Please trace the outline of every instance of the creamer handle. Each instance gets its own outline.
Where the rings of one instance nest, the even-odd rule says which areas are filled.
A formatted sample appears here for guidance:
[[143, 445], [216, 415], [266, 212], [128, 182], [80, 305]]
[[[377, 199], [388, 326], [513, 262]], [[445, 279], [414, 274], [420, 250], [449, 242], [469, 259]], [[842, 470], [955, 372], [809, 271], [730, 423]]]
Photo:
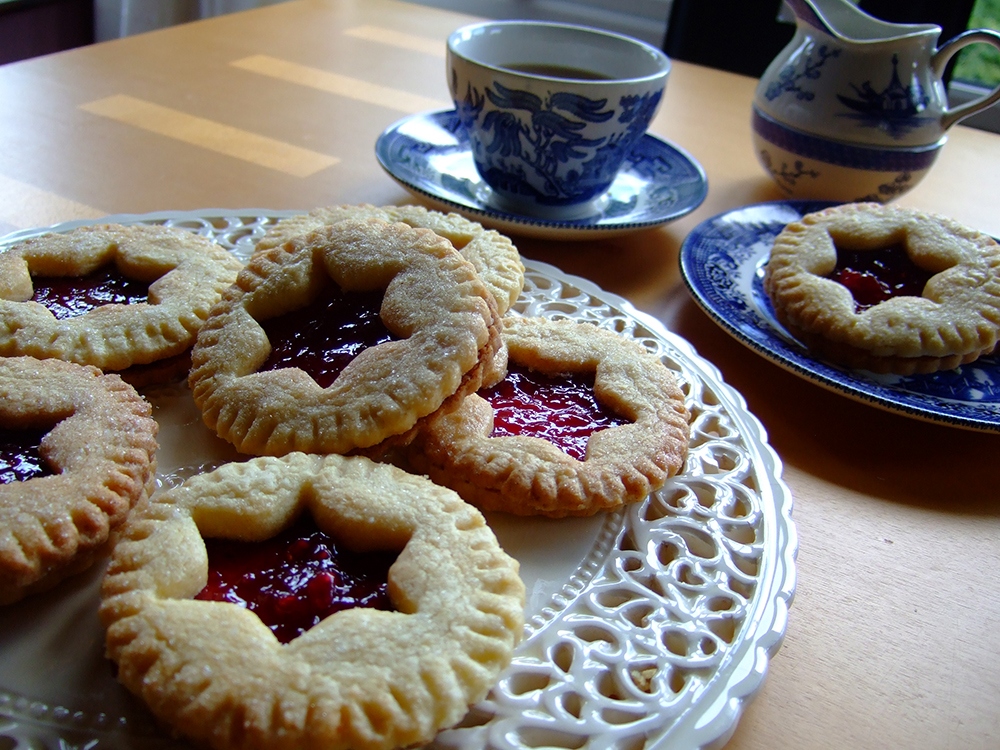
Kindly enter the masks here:
[[[948, 62], [960, 49], [975, 43], [983, 43], [988, 44], [1000, 51], [1000, 33], [985, 29], [977, 29], [964, 32], [956, 36], [937, 49], [931, 58], [931, 65], [936, 75], [941, 77]], [[982, 97], [953, 108], [946, 109], [942, 115], [941, 122], [942, 129], [946, 130], [959, 121], [982, 110], [1000, 100], [1000, 84], [988, 94]]]

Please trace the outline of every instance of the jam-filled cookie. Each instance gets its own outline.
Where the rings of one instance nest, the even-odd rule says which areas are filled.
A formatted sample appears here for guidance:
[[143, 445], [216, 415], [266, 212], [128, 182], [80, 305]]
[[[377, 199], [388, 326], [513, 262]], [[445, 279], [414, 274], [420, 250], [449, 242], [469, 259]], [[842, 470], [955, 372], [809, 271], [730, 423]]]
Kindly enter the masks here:
[[95, 368], [54, 360], [39, 360], [28, 357], [0, 358], [0, 578], [0, 605], [47, 588], [88, 566], [102, 550], [112, 531], [124, 520], [132, 506], [146, 495], [155, 475], [156, 427], [149, 404], [116, 375], [105, 375]]
[[378, 218], [390, 222], [402, 222], [413, 227], [426, 228], [449, 240], [462, 255], [471, 262], [495, 299], [499, 313], [503, 315], [519, 296], [524, 284], [524, 268], [518, 251], [508, 237], [454, 213], [447, 214], [412, 205], [379, 207], [364, 204], [324, 207], [315, 209], [309, 213], [281, 220], [258, 241], [256, 248], [261, 251], [279, 245], [296, 236], [313, 231], [325, 225], [348, 219]]
[[215, 243], [183, 229], [143, 225], [128, 226], [108, 224], [78, 228], [64, 233], [49, 233], [18, 242], [0, 252], [0, 355], [60, 359], [116, 372], [137, 386], [186, 375], [189, 350], [204, 319], [225, 288], [233, 282], [242, 263]]
[[807, 346], [839, 363], [883, 373], [912, 374], [953, 368], [993, 351], [1000, 336], [1000, 247], [993, 239], [946, 217], [897, 206], [866, 203], [841, 205], [811, 214], [786, 226], [775, 240], [765, 271], [764, 286], [780, 322]]
[[402, 443], [419, 421], [478, 388], [500, 345], [500, 323], [494, 301], [470, 264], [448, 242], [431, 231], [373, 218], [331, 224], [254, 256], [209, 317], [195, 344], [189, 383], [207, 425], [245, 454], [278, 455], [295, 450], [322, 453], [344, 453], [374, 447], [390, 439]]
[[587, 515], [640, 500], [680, 470], [686, 457], [689, 437], [688, 415], [678, 383], [663, 363], [635, 342], [587, 323], [507, 316], [504, 320], [504, 339], [508, 349], [508, 374], [502, 383], [466, 398], [458, 409], [429, 420], [406, 455], [413, 468], [450, 487], [479, 508], [525, 515]]
[[[518, 563], [504, 553], [481, 515], [451, 491], [394, 467], [361, 457], [294, 453], [227, 465], [156, 495], [133, 512], [117, 545], [103, 585], [100, 615], [107, 630], [107, 654], [117, 663], [120, 682], [145, 701], [159, 719], [201, 745], [220, 749], [278, 747], [377, 750], [426, 743], [441, 729], [459, 722], [471, 704], [483, 698], [509, 661], [523, 628], [524, 586], [518, 575]], [[229, 598], [218, 592], [217, 567], [268, 555], [220, 553], [211, 546], [221, 538], [249, 549], [301, 527], [308, 516], [307, 537], [287, 540], [290, 558], [325, 558], [325, 550], [340, 546], [357, 558], [388, 556], [393, 559], [386, 575], [387, 605], [328, 607], [347, 576], [318, 560], [304, 566], [316, 569], [316, 575], [254, 575], [271, 591], [258, 594], [241, 590]], [[295, 616], [315, 599], [315, 613], [300, 634], [285, 638], [273, 620], [288, 611]], [[276, 594], [274, 607], [258, 602], [266, 593]]]

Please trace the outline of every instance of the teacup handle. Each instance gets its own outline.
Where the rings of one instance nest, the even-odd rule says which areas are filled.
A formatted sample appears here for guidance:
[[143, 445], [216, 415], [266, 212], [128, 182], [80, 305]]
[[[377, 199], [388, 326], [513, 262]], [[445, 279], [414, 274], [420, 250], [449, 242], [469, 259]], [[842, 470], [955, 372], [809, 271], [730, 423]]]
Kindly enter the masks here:
[[[946, 65], [950, 58], [962, 48], [977, 43], [986, 43], [1000, 51], [1000, 33], [986, 29], [977, 29], [964, 32], [954, 37], [936, 50], [931, 59], [931, 65], [938, 77], [942, 76]], [[962, 119], [982, 110], [1000, 100], [1000, 84], [989, 93], [989, 94], [954, 108], [946, 109], [942, 115], [941, 122], [942, 129], [946, 130]]]

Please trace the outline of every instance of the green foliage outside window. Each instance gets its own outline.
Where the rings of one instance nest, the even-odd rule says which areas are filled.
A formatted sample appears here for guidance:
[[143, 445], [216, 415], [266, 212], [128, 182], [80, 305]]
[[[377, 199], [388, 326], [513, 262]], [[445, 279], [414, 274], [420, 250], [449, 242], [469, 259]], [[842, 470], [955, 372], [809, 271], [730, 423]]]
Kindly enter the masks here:
[[[1000, 52], [985, 44], [976, 44], [961, 51], [958, 55], [953, 74], [953, 79], [992, 88], [1000, 82]], [[976, 0], [970, 20], [970, 28], [987, 28], [1000, 31], [1000, 0]]]

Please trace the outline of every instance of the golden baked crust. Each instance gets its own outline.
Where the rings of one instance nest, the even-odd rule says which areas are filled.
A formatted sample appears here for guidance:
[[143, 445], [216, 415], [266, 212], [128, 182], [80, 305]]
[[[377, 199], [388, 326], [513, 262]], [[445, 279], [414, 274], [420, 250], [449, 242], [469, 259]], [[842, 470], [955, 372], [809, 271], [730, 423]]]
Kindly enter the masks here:
[[[810, 347], [842, 364], [882, 372], [908, 374], [954, 368], [993, 350], [1000, 336], [1000, 246], [991, 238], [943, 216], [895, 206], [866, 203], [837, 206], [811, 214], [787, 226], [776, 239], [765, 270], [764, 285], [780, 322]], [[837, 248], [861, 251], [874, 250], [902, 244], [913, 264], [933, 274], [920, 296], [897, 296], [858, 312], [850, 289], [827, 277], [837, 264]]]
[[[118, 678], [177, 732], [213, 748], [311, 748], [376, 750], [422, 743], [463, 718], [470, 704], [483, 698], [509, 660], [523, 628], [524, 589], [516, 562], [505, 554], [480, 514], [451, 491], [389, 465], [358, 457], [293, 453], [280, 458], [265, 457], [222, 467], [155, 496], [133, 513], [116, 548], [103, 588], [100, 615], [107, 629], [107, 653], [118, 665]], [[311, 513], [321, 529], [355, 551], [401, 551], [389, 574], [389, 594], [396, 612], [357, 608], [336, 612], [284, 646], [253, 612], [233, 603], [193, 600], [208, 580], [204, 535], [252, 541], [270, 538], [291, 524], [301, 511]]]
[[[478, 389], [500, 343], [500, 324], [494, 302], [473, 269], [447, 241], [428, 230], [373, 218], [332, 224], [254, 256], [214, 310], [199, 335], [193, 352], [189, 384], [207, 425], [242, 452], [276, 456], [295, 450], [320, 453], [344, 453], [379, 445], [390, 439], [402, 442], [422, 418]], [[345, 367], [329, 387], [322, 388], [300, 368], [258, 371], [272, 350], [259, 322], [305, 306], [331, 281], [348, 291], [385, 289], [380, 315], [386, 327], [399, 339], [365, 349]]]
[[154, 478], [157, 425], [151, 417], [151, 406], [116, 375], [104, 375], [98, 369], [55, 360], [38, 360], [28, 357], [0, 358], [0, 428], [15, 430], [52, 428], [43, 438], [40, 451], [54, 474], [0, 485], [0, 605], [49, 587], [87, 566], [109, 538], [109, 533], [124, 520], [131, 507], [145, 495]]
[[469, 396], [458, 409], [428, 421], [406, 455], [414, 469], [428, 474], [434, 481], [454, 489], [468, 501], [483, 509], [544, 516], [588, 515], [642, 499], [680, 470], [686, 457], [689, 437], [688, 416], [683, 396], [672, 374], [662, 363], [636, 343], [590, 324], [511, 316], [504, 318], [504, 338], [511, 362], [550, 374], [595, 373], [596, 400], [632, 423], [603, 429], [590, 436], [584, 461], [577, 460], [542, 438], [519, 436], [491, 437], [494, 412], [488, 401], [477, 395]]
[[[144, 225], [126, 226], [106, 224], [79, 228], [65, 233], [50, 233], [25, 240], [0, 251], [0, 356], [30, 355], [39, 358], [52, 358], [92, 365], [107, 371], [123, 371], [132, 366], [162, 363], [189, 350], [212, 305], [234, 280], [242, 264], [217, 244], [183, 229]], [[58, 320], [43, 305], [30, 301], [33, 294], [32, 275], [59, 276], [84, 276], [112, 262], [125, 277], [150, 282], [148, 304], [107, 304], [72, 318]]]
[[504, 315], [520, 294], [524, 284], [524, 268], [518, 251], [509, 238], [493, 230], [488, 229], [455, 213], [447, 214], [412, 205], [379, 207], [364, 204], [360, 205], [343, 205], [317, 208], [307, 214], [282, 219], [257, 242], [256, 250], [264, 250], [280, 245], [296, 236], [314, 231], [322, 226], [346, 219], [378, 218], [390, 222], [403, 222], [413, 227], [429, 229], [449, 240], [462, 255], [471, 262], [494, 298], [500, 315]]

